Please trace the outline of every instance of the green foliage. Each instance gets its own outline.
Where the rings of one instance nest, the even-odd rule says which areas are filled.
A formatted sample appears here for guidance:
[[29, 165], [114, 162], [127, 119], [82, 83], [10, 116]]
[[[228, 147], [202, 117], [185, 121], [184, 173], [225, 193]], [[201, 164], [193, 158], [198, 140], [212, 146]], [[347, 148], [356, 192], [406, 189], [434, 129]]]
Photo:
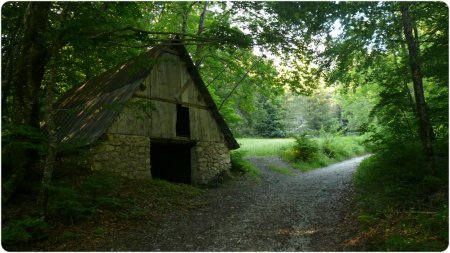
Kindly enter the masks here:
[[81, 185], [80, 189], [85, 196], [90, 199], [96, 199], [100, 197], [104, 197], [106, 195], [111, 192], [116, 182], [116, 178], [109, 174], [100, 172], [95, 172], [87, 177]]
[[[23, 147], [29, 150], [34, 150], [43, 153], [46, 151], [46, 142], [45, 135], [37, 129], [33, 127], [26, 125], [16, 125], [11, 123], [7, 123], [2, 125], [2, 142], [3, 150], [9, 148], [8, 145], [15, 145], [18, 143]], [[9, 156], [4, 156], [7, 158], [12, 158]]]
[[359, 209], [359, 220], [363, 227], [362, 233], [367, 233], [370, 246], [369, 250], [410, 251], [437, 251], [445, 249], [448, 244], [448, 162], [438, 167], [438, 175], [431, 175], [424, 169], [426, 162], [419, 143], [410, 143], [398, 144], [387, 151], [372, 156], [361, 163], [355, 175], [355, 184], [357, 192], [357, 201]]
[[54, 183], [49, 187], [49, 208], [50, 216], [54, 218], [58, 218], [67, 223], [72, 224], [92, 218], [98, 209], [102, 209], [119, 210], [125, 206], [125, 201], [111, 195], [114, 189], [114, 186], [117, 180], [113, 175], [107, 173], [97, 172], [85, 177], [80, 185], [68, 185], [70, 184], [60, 182]]
[[[342, 90], [339, 86], [336, 88], [330, 88], [318, 87], [311, 95], [307, 96], [287, 94], [285, 103], [286, 111], [286, 115], [284, 122], [288, 134], [294, 136], [300, 133], [307, 133], [315, 136], [319, 136], [321, 132], [336, 134], [340, 132], [361, 134], [364, 130], [354, 126], [357, 124], [362, 125], [368, 121], [364, 118], [359, 118], [355, 119], [354, 115], [360, 116], [360, 114], [369, 114], [371, 103], [368, 103], [367, 94], [363, 94], [358, 96], [347, 96], [341, 95]], [[359, 102], [355, 97], [359, 98]]]
[[348, 89], [341, 88], [336, 91], [333, 96], [339, 107], [339, 115], [341, 120], [344, 133], [352, 133], [363, 134], [369, 131], [370, 124], [374, 123], [372, 118], [370, 118], [370, 113], [375, 105], [378, 101], [378, 90], [380, 89], [377, 84], [372, 84], [370, 85], [364, 85]]
[[305, 133], [296, 137], [296, 143], [293, 148], [293, 151], [294, 159], [302, 161], [310, 161], [314, 159], [317, 155], [319, 151], [320, 150], [319, 145], [316, 140], [307, 137]]
[[243, 159], [246, 153], [242, 151], [233, 151], [230, 153], [231, 165], [231, 172], [236, 173], [245, 174], [249, 174], [253, 176], [258, 176], [260, 175], [260, 171], [251, 163], [247, 160]]
[[248, 50], [239, 49], [229, 52], [218, 49], [212, 52], [215, 56], [204, 59], [200, 71], [211, 94], [217, 105], [223, 104], [220, 111], [231, 128], [237, 136], [284, 136], [283, 126], [280, 119], [283, 117], [283, 112], [281, 96], [283, 92], [283, 82], [279, 79], [277, 70], [272, 62], [263, 57], [254, 55]]
[[281, 138], [286, 137], [284, 126], [282, 122], [283, 114], [283, 110], [279, 104], [271, 103], [269, 101], [265, 101], [262, 103], [262, 107], [264, 110], [263, 117], [256, 123], [255, 130], [255, 135], [268, 138]]
[[101, 227], [96, 227], [94, 230], [94, 234], [99, 237], [103, 237], [105, 236], [107, 232], [105, 228]]
[[229, 23], [220, 23], [214, 22], [211, 26], [205, 33], [204, 35], [213, 38], [218, 38], [218, 45], [234, 45], [238, 48], [250, 48], [252, 44], [252, 40], [251, 37], [245, 34], [239, 29], [235, 27], [231, 27]]
[[292, 162], [293, 167], [306, 171], [321, 167], [366, 153], [366, 149], [363, 145], [364, 137], [360, 136], [341, 136], [325, 135], [321, 138], [310, 138], [305, 135], [301, 135], [294, 139], [265, 139], [243, 138], [239, 138], [238, 141], [241, 147], [240, 150], [247, 156], [280, 156], [286, 160]]
[[65, 184], [54, 184], [48, 187], [49, 193], [49, 207], [48, 207], [50, 216], [54, 218], [60, 218], [65, 222], [69, 224], [73, 224], [77, 222], [85, 220], [90, 217], [93, 211], [92, 207], [83, 201], [83, 197], [77, 190], [72, 187]]
[[283, 151], [293, 146], [296, 140], [292, 138], [285, 138], [281, 139], [279, 138], [273, 139], [251, 138], [238, 138], [237, 140], [240, 145], [239, 151], [242, 151], [247, 156], [277, 156], [282, 155]]
[[294, 146], [286, 150], [282, 153], [282, 157], [293, 163], [293, 166], [303, 171], [307, 171], [325, 166], [354, 157], [365, 154], [366, 150], [363, 145], [364, 136], [334, 136], [330, 134], [327, 134], [319, 138], [312, 138], [302, 135], [296, 137], [296, 142]]
[[6, 250], [15, 250], [21, 244], [30, 242], [40, 240], [46, 237], [47, 235], [48, 224], [42, 218], [38, 218], [26, 217], [26, 218], [10, 221], [12, 222], [5, 222], [2, 226], [2, 244]]

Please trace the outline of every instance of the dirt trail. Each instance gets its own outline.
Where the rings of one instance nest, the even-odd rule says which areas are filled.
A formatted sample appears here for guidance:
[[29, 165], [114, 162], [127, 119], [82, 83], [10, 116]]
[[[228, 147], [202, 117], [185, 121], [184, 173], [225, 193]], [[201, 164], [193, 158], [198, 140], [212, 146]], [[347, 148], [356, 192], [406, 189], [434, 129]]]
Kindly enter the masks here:
[[351, 183], [352, 175], [356, 167], [365, 157], [359, 157], [310, 172], [304, 173], [291, 169], [291, 175], [285, 175], [270, 170], [270, 166], [289, 168], [288, 164], [276, 157], [254, 157], [248, 159], [262, 171], [262, 177], [260, 182], [249, 180], [239, 180], [230, 182], [220, 187], [208, 190], [206, 194], [206, 203], [203, 207], [184, 213], [178, 213], [167, 217], [159, 230], [150, 232], [143, 230], [136, 235], [116, 245], [122, 246], [108, 250], [147, 251], [319, 251], [330, 251], [339, 250], [339, 245], [351, 236], [352, 231], [342, 225], [346, 214], [351, 206]]

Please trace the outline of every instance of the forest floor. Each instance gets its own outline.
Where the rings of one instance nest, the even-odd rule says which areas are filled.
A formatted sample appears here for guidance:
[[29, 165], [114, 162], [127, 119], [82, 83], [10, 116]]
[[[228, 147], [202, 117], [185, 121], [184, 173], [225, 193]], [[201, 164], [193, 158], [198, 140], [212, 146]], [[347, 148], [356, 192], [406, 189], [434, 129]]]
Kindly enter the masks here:
[[166, 215], [157, 226], [147, 226], [145, 223], [106, 238], [94, 250], [111, 251], [325, 251], [354, 250], [351, 239], [356, 232], [357, 227], [351, 211], [354, 210], [352, 176], [357, 166], [365, 157], [359, 157], [309, 172], [302, 172], [292, 168], [278, 157], [253, 157], [247, 158], [261, 170], [261, 181], [250, 178], [242, 178], [228, 181], [218, 187], [206, 190], [204, 198], [205, 203], [198, 208], [185, 211], [179, 211]]

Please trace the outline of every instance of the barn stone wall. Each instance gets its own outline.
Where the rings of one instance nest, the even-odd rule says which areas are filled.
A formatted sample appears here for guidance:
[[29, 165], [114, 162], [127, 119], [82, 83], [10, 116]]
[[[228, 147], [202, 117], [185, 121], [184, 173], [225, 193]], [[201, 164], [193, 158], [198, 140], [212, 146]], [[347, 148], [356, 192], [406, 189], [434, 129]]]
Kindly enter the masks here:
[[109, 171], [130, 178], [151, 178], [150, 149], [150, 139], [144, 136], [140, 136], [116, 134], [105, 134], [90, 151], [87, 157], [88, 161], [92, 170], [100, 170]]
[[231, 166], [230, 158], [230, 154], [229, 150], [225, 144], [221, 142], [197, 142], [197, 144], [194, 148], [194, 155], [196, 170], [196, 183], [201, 184], [207, 184], [220, 179], [225, 175], [229, 173]]
[[[84, 156], [84, 164], [93, 170], [99, 170], [112, 172], [130, 178], [151, 178], [151, 160], [150, 137], [107, 133], [103, 135], [98, 141]], [[191, 155], [191, 164], [193, 172], [193, 184], [208, 184], [220, 180], [229, 173], [231, 166], [229, 148], [222, 142], [204, 142], [200, 141], [192, 148]]]

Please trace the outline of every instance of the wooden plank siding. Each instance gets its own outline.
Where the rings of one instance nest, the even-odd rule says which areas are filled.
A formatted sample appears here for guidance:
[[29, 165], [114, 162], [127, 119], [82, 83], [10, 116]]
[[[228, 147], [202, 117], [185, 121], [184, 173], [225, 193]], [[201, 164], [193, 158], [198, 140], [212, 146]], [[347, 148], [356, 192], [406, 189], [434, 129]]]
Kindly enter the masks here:
[[[108, 129], [107, 133], [121, 134], [125, 134], [143, 136], [151, 136], [151, 125], [152, 121], [150, 109], [148, 111], [149, 113], [135, 109], [137, 108], [129, 107], [124, 107], [124, 108], [117, 118], [114, 121]], [[130, 101], [131, 102], [141, 101], [142, 99], [135, 98], [131, 98]]]
[[144, 100], [151, 101], [153, 108], [150, 118], [143, 113], [136, 112], [136, 109], [125, 107], [124, 109], [108, 129], [106, 133], [114, 133], [147, 136], [151, 138], [166, 139], [177, 139], [176, 132], [176, 105], [179, 104], [189, 108], [189, 112], [191, 136], [191, 140], [198, 141], [216, 141], [225, 142], [224, 136], [219, 126], [207, 106], [203, 97], [193, 82], [184, 62], [182, 62], [178, 56], [172, 53], [163, 52], [157, 59], [156, 64], [140, 86], [135, 92], [131, 101], [140, 101]]
[[206, 110], [197, 108], [190, 108], [191, 128], [191, 138], [201, 141], [219, 141], [224, 142], [224, 137], [220, 129], [215, 121], [211, 116], [210, 110]]

